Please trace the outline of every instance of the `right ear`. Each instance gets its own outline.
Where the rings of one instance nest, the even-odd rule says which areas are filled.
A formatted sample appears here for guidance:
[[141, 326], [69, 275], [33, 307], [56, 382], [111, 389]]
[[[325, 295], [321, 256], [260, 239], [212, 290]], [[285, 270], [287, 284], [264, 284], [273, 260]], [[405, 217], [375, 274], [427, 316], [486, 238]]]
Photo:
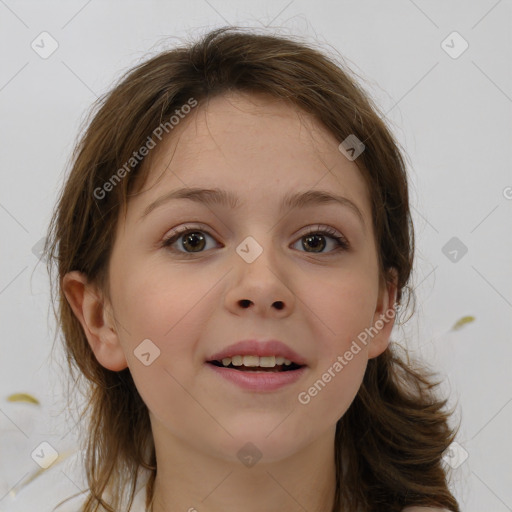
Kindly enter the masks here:
[[75, 315], [82, 325], [85, 334], [98, 362], [107, 369], [114, 371], [120, 371], [128, 367], [127, 361], [115, 327], [110, 305], [105, 303], [103, 295], [97, 286], [90, 284], [85, 274], [78, 271], [72, 271], [64, 275], [62, 282], [62, 289]]

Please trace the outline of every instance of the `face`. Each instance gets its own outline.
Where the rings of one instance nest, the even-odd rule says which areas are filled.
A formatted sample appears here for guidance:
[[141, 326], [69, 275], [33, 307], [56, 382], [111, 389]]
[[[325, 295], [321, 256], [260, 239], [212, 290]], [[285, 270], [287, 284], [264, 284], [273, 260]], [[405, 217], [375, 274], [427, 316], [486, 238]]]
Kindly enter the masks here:
[[[339, 141], [311, 117], [286, 104], [263, 95], [236, 94], [217, 97], [201, 105], [175, 128], [171, 138], [156, 147], [148, 181], [130, 201], [126, 218], [121, 214], [110, 264], [110, 329], [88, 337], [99, 362], [114, 371], [128, 367], [149, 410], [153, 429], [162, 439], [168, 437], [224, 460], [237, 460], [237, 452], [250, 440], [268, 461], [286, 458], [330, 431], [352, 402], [362, 382], [368, 359], [379, 355], [387, 346], [392, 320], [347, 357], [354, 342], [393, 306], [394, 289], [380, 286], [369, 195], [358, 167], [338, 150]], [[248, 389], [223, 377], [208, 361], [217, 353], [239, 340], [280, 340], [306, 362], [298, 378], [272, 391]], [[221, 189], [236, 197], [236, 205], [179, 198], [161, 202], [144, 216], [147, 208], [168, 193], [184, 188]], [[284, 197], [319, 190], [345, 198], [345, 203], [313, 201], [292, 207], [283, 203]], [[189, 234], [174, 235], [185, 228]]]

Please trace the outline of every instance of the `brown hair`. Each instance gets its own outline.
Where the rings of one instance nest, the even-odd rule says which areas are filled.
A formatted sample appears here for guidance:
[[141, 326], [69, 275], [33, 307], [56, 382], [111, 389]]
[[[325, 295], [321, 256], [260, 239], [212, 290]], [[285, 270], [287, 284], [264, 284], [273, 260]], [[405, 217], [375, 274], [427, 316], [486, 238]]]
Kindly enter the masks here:
[[[120, 510], [120, 489], [130, 488], [130, 507], [135, 493], [139, 467], [151, 471], [147, 489], [147, 505], [151, 501], [156, 473], [156, 459], [148, 411], [136, 388], [128, 368], [118, 372], [108, 370], [98, 363], [83, 331], [62, 291], [62, 277], [74, 269], [82, 272], [108, 296], [108, 265], [121, 207], [126, 214], [128, 198], [149, 175], [148, 158], [137, 164], [101, 200], [95, 195], [146, 141], [159, 125], [192, 97], [200, 103], [226, 91], [263, 92], [286, 101], [316, 117], [340, 142], [353, 133], [366, 147], [356, 162], [369, 188], [381, 277], [391, 280], [391, 269], [397, 270], [397, 303], [407, 294], [407, 308], [414, 294], [408, 283], [413, 266], [414, 234], [409, 207], [409, 193], [404, 160], [397, 143], [382, 119], [382, 114], [346, 68], [299, 38], [247, 32], [237, 27], [226, 27], [209, 32], [198, 41], [161, 53], [138, 65], [121, 78], [113, 90], [98, 100], [95, 114], [73, 152], [73, 164], [50, 223], [45, 249], [51, 281], [51, 261], [57, 262], [59, 303], [57, 321], [63, 332], [69, 370], [74, 382], [83, 382], [88, 402], [81, 415], [89, 412], [84, 463], [90, 490], [84, 512], [94, 512], [102, 505], [109, 511]], [[379, 356], [369, 360], [364, 379], [356, 398], [337, 424], [335, 440], [337, 485], [333, 512], [348, 510], [400, 512], [407, 505], [436, 506], [459, 512], [458, 504], [449, 490], [442, 455], [456, 436], [448, 424], [451, 412], [444, 411], [447, 400], [442, 400], [433, 392], [439, 383], [432, 380], [432, 372], [397, 353], [397, 344], [392, 344]], [[103, 491], [112, 490], [113, 503], [105, 503]], [[351, 471], [341, 471], [342, 451]]]

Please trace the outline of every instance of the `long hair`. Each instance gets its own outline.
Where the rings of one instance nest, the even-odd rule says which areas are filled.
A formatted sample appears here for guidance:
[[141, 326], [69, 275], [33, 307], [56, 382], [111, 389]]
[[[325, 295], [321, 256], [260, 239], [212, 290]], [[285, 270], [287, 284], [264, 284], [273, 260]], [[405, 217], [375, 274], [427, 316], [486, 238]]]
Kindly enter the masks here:
[[[148, 411], [137, 390], [128, 368], [114, 373], [97, 362], [80, 325], [62, 291], [62, 276], [73, 270], [81, 271], [109, 297], [108, 266], [121, 207], [125, 213], [129, 197], [140, 189], [149, 173], [148, 157], [126, 166], [133, 154], [158, 132], [154, 131], [192, 98], [200, 105], [211, 97], [230, 91], [263, 92], [287, 102], [317, 118], [340, 142], [354, 134], [366, 147], [355, 162], [369, 189], [380, 277], [391, 281], [390, 269], [396, 270], [398, 304], [415, 297], [409, 283], [414, 258], [414, 232], [410, 213], [407, 175], [404, 157], [378, 109], [348, 67], [299, 38], [244, 31], [238, 27], [225, 27], [208, 32], [196, 41], [162, 52], [131, 69], [96, 103], [72, 155], [72, 165], [50, 222], [45, 249], [51, 283], [56, 283], [59, 300], [57, 323], [61, 329], [72, 383], [81, 383], [88, 401], [81, 416], [87, 416], [84, 463], [89, 490], [84, 512], [95, 512], [101, 507], [110, 512], [121, 510], [122, 490], [129, 490], [129, 507], [132, 503], [140, 467], [149, 471], [146, 502], [151, 503], [156, 473], [156, 458]], [[449, 490], [442, 456], [457, 434], [448, 424], [451, 413], [445, 410], [447, 400], [439, 398], [434, 374], [424, 366], [412, 363], [392, 342], [380, 356], [369, 360], [360, 390], [348, 410], [337, 422], [335, 441], [337, 486], [333, 511], [348, 510], [400, 512], [407, 505], [436, 506], [459, 512], [458, 504]], [[104, 198], [100, 191], [124, 165], [122, 177]], [[52, 279], [52, 262], [57, 264], [58, 282]], [[113, 497], [110, 503], [105, 502], [105, 490]], [[342, 455], [350, 471], [342, 471]], [[165, 130], [172, 137], [170, 124]]]

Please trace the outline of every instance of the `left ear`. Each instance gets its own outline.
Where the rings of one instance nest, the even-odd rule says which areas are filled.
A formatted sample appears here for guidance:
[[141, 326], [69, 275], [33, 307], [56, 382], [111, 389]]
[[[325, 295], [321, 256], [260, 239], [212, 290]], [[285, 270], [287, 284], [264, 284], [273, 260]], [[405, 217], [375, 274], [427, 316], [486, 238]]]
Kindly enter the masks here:
[[395, 267], [388, 270], [389, 276], [388, 281], [381, 277], [377, 307], [373, 319], [372, 326], [370, 329], [370, 340], [368, 354], [369, 359], [377, 357], [386, 350], [389, 345], [389, 340], [396, 315], [395, 304], [397, 293], [397, 281], [398, 276]]

